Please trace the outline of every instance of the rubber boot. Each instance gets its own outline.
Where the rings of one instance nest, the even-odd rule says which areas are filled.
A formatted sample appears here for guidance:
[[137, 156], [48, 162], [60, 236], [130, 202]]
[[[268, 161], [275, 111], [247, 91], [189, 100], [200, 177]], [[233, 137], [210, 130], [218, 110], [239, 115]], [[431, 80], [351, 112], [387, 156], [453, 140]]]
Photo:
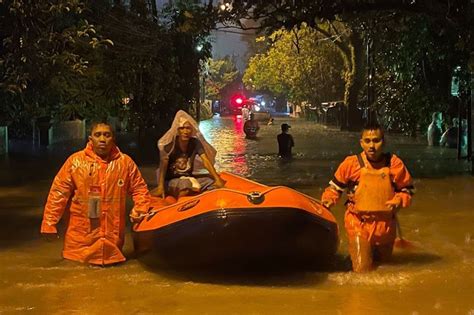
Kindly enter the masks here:
[[352, 267], [354, 272], [367, 272], [373, 270], [373, 264], [372, 249], [369, 241], [364, 238], [359, 234], [349, 241], [349, 250], [352, 262]]

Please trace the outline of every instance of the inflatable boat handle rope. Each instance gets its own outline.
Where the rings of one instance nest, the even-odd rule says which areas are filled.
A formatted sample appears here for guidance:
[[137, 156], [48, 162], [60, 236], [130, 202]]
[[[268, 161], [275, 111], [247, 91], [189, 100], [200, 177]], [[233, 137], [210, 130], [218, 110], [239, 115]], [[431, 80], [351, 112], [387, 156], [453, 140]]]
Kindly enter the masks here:
[[[284, 186], [274, 186], [262, 192], [254, 191], [248, 193], [232, 189], [226, 188], [220, 188], [219, 190], [231, 192], [246, 196], [248, 198], [264, 196], [266, 194], [276, 189], [280, 188], [284, 188], [291, 189], [291, 188]], [[157, 210], [153, 210], [146, 213], [143, 213], [137, 216], [133, 216], [133, 218], [140, 219], [151, 215], [155, 215], [157, 213], [165, 210], [171, 207], [176, 206], [177, 203], [166, 206], [162, 208]], [[303, 196], [321, 205], [323, 204], [320, 200], [304, 194], [298, 191], [294, 190], [294, 191]], [[199, 197], [209, 192], [205, 192], [195, 197]], [[193, 200], [187, 200], [180, 203], [186, 203]]]

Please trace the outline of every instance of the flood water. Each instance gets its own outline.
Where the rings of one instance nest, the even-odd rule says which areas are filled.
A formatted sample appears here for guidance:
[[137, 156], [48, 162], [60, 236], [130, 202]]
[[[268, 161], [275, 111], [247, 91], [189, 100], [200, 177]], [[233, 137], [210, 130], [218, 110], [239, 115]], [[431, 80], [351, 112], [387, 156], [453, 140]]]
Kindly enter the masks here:
[[[474, 314], [474, 179], [470, 174], [468, 161], [457, 161], [455, 150], [426, 147], [423, 141], [394, 135], [387, 135], [387, 149], [403, 158], [414, 177], [417, 190], [412, 206], [399, 214], [403, 236], [415, 245], [415, 250], [395, 250], [393, 261], [368, 274], [357, 274], [339, 269], [320, 271], [291, 270], [268, 273], [262, 271], [242, 274], [150, 269], [135, 259], [129, 232], [125, 247], [128, 262], [107, 268], [94, 267], [61, 259], [62, 240], [47, 243], [39, 238], [39, 229], [43, 207], [52, 179], [64, 160], [64, 154], [69, 148], [56, 147], [28, 156], [12, 153], [9, 158], [0, 157], [0, 314], [229, 314]], [[262, 125], [257, 140], [244, 139], [241, 120], [217, 117], [201, 123], [203, 133], [219, 152], [217, 160], [219, 170], [232, 172], [269, 185], [287, 185], [318, 199], [338, 165], [346, 155], [359, 152], [357, 133], [342, 132], [303, 120], [276, 118], [273, 126]], [[276, 136], [281, 122], [291, 123], [290, 133], [295, 137], [295, 159], [290, 163], [281, 163], [276, 157]], [[343, 202], [333, 209], [341, 230], [340, 257], [347, 255], [347, 243], [343, 227]], [[154, 175], [155, 164], [139, 164], [143, 174], [150, 186], [157, 184]]]

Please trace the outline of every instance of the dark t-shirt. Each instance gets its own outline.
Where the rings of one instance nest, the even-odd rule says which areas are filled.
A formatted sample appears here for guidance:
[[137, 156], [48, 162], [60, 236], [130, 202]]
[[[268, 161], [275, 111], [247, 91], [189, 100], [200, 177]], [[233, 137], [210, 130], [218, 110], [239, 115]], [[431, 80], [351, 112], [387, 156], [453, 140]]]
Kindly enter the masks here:
[[290, 158], [292, 154], [292, 147], [294, 146], [294, 142], [293, 138], [290, 134], [284, 133], [282, 133], [277, 136], [278, 146], [279, 148], [278, 155], [284, 158]]
[[169, 157], [168, 167], [165, 179], [169, 180], [174, 178], [178, 178], [182, 176], [192, 176], [194, 160], [196, 155], [200, 155], [204, 153], [204, 149], [200, 141], [195, 138], [190, 138], [186, 152], [181, 151], [178, 144], [178, 139], [175, 140], [175, 146]]
[[458, 127], [449, 127], [442, 136], [442, 140], [441, 141], [443, 145], [448, 147], [451, 148], [455, 148], [457, 147], [458, 137]]

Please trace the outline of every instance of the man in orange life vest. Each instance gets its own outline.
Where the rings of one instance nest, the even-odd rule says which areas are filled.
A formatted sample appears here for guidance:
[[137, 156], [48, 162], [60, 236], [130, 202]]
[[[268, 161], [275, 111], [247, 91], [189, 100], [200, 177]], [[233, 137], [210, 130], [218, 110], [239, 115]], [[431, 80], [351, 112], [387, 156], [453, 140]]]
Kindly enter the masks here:
[[378, 124], [372, 123], [363, 128], [360, 142], [363, 152], [356, 155], [348, 156], [339, 166], [329, 186], [325, 190], [321, 198], [323, 205], [329, 208], [337, 202], [344, 190], [349, 197], [346, 203], [345, 226], [349, 242], [349, 252], [351, 257], [353, 270], [357, 272], [364, 272], [373, 269], [374, 261], [381, 262], [388, 260], [391, 256], [396, 235], [396, 219], [395, 215], [399, 208], [409, 207], [411, 201], [413, 188], [411, 175], [400, 158], [393, 154], [383, 152], [384, 142], [384, 132]]
[[103, 123], [97, 123], [92, 126], [88, 144], [85, 149], [71, 155], [64, 164], [56, 176], [51, 187], [45, 207], [41, 230], [44, 237], [49, 240], [58, 238], [56, 226], [65, 211], [69, 210], [69, 218], [64, 243], [63, 257], [67, 259], [99, 265], [104, 265], [122, 262], [125, 258], [121, 251], [124, 242], [126, 201], [126, 195], [131, 194], [135, 207], [131, 210], [130, 217], [135, 220], [139, 220], [149, 209], [150, 196], [147, 186], [136, 165], [128, 155], [121, 153], [115, 144], [113, 131], [110, 125]]

